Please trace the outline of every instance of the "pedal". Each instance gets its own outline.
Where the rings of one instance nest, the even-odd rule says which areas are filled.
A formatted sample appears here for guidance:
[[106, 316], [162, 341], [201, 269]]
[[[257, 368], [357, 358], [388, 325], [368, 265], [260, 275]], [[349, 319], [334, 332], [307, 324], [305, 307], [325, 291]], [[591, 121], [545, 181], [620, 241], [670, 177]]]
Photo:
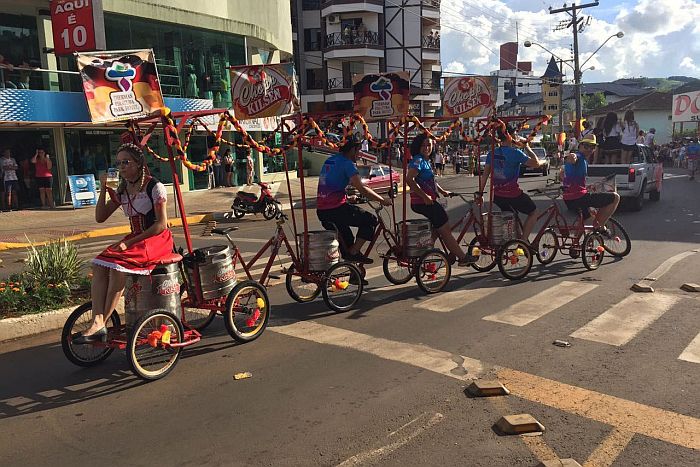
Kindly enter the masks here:
[[269, 273], [269, 278], [277, 280], [280, 280], [281, 278], [281, 276], [280, 275], [270, 274]]
[[215, 220], [212, 220], [208, 221], [204, 228], [202, 233], [201, 236], [212, 236], [212, 231], [217, 225], [217, 221]]

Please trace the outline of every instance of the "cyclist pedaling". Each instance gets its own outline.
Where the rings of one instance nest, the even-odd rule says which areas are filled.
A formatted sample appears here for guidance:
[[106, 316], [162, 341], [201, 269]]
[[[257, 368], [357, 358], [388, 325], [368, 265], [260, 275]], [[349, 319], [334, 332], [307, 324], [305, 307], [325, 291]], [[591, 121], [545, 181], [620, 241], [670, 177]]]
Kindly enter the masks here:
[[532, 200], [519, 186], [518, 181], [521, 163], [531, 168], [540, 168], [542, 164], [526, 142], [523, 151], [513, 146], [513, 139], [517, 138], [514, 128], [506, 127], [507, 134], [500, 127], [497, 131], [497, 136], [501, 143], [494, 151], [489, 152], [480, 181], [480, 191], [483, 191], [489, 176], [493, 173], [494, 203], [503, 211], [509, 211], [528, 215], [523, 225], [523, 235], [522, 240], [529, 244], [529, 236], [535, 225], [538, 215], [535, 204]]
[[[595, 151], [597, 144], [596, 135], [588, 134], [578, 143], [578, 152], [565, 155], [563, 170], [563, 198], [568, 208], [583, 213], [584, 221], [594, 216], [594, 225], [602, 233], [609, 237], [610, 233], [604, 226], [615, 211], [620, 201], [620, 195], [615, 192], [589, 193], [586, 187], [587, 159], [591, 157]], [[589, 208], [598, 208], [597, 213], [593, 216]]]
[[[362, 145], [362, 140], [358, 135], [354, 135], [340, 148], [340, 152], [328, 158], [323, 165], [319, 178], [317, 196], [317, 215], [324, 229], [329, 230], [337, 230], [340, 237], [340, 248], [342, 257], [347, 260], [370, 265], [373, 261], [361, 253], [362, 246], [373, 237], [378, 220], [372, 213], [365, 211], [354, 205], [348, 203], [346, 191], [346, 186], [350, 184], [369, 200], [373, 200], [385, 205], [391, 205], [391, 200], [384, 198], [363, 184], [355, 164]], [[358, 227], [356, 240], [350, 227]]]

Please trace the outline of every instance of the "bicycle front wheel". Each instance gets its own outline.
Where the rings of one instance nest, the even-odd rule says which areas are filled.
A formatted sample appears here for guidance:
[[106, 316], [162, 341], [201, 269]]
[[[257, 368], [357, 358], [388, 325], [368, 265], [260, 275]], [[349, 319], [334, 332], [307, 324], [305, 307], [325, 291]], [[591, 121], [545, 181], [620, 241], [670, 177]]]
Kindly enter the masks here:
[[341, 262], [329, 267], [321, 284], [321, 288], [324, 301], [329, 308], [337, 312], [344, 312], [353, 308], [357, 303], [362, 295], [363, 287], [363, 281], [362, 276], [359, 270], [355, 265], [348, 262]]
[[312, 301], [321, 293], [321, 289], [319, 283], [310, 280], [304, 277], [302, 274], [295, 271], [294, 265], [291, 265], [286, 272], [285, 284], [287, 291], [291, 298], [300, 303], [304, 303]]
[[447, 256], [442, 250], [436, 249], [432, 249], [423, 254], [420, 258], [415, 271], [416, 280], [419, 288], [428, 294], [432, 294], [442, 291], [449, 281], [451, 276], [451, 267], [450, 262]]
[[127, 358], [131, 368], [138, 377], [147, 380], [157, 380], [167, 375], [174, 367], [178, 361], [183, 347], [172, 347], [171, 344], [184, 342], [184, 331], [180, 320], [170, 312], [156, 309], [148, 312], [137, 321], [127, 342]]
[[545, 229], [540, 238], [538, 243], [536, 257], [540, 263], [546, 265], [552, 262], [556, 257], [559, 247], [556, 231], [550, 227]]
[[605, 227], [610, 231], [610, 238], [604, 237], [604, 247], [605, 251], [616, 257], [623, 257], [629, 254], [631, 250], [631, 242], [628, 234], [619, 221], [611, 217], [605, 224]]
[[383, 260], [383, 271], [385, 276], [392, 284], [399, 285], [407, 283], [414, 275], [413, 267], [409, 261], [391, 257], [385, 257]]
[[474, 252], [478, 250], [478, 255], [479, 259], [471, 265], [474, 269], [480, 272], [487, 272], [493, 269], [496, 265], [496, 255], [494, 249], [491, 247], [486, 247], [482, 248], [478, 239], [478, 237], [474, 237], [470, 242], [468, 248], [468, 253], [474, 255]]
[[498, 260], [497, 262], [499, 269], [503, 276], [511, 280], [519, 280], [525, 277], [529, 272], [532, 266], [533, 260], [533, 256], [528, 245], [520, 240], [511, 240], [498, 249]]
[[587, 270], [594, 270], [599, 267], [603, 260], [605, 252], [603, 236], [600, 233], [594, 232], [593, 233], [589, 233], [584, 236], [582, 247], [582, 261]]
[[226, 308], [224, 312], [224, 321], [227, 331], [236, 342], [246, 343], [256, 339], [263, 333], [268, 323], [270, 314], [270, 302], [265, 287], [254, 281], [247, 280], [239, 283], [230, 291], [226, 301]]

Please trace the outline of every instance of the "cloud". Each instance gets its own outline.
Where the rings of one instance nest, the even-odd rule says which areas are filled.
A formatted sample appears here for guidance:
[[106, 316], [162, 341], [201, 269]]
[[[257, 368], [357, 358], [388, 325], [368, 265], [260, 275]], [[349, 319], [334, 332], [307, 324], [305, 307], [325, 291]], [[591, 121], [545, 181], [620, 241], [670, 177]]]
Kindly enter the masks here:
[[464, 64], [456, 60], [449, 63], [444, 67], [444, 71], [447, 72], [462, 74], [466, 73], [466, 68]]
[[[623, 2], [610, 0], [599, 15], [596, 7], [583, 10], [588, 24], [579, 36], [580, 63], [588, 60], [584, 68], [596, 67], [584, 73], [584, 82], [609, 81], [617, 78], [642, 76], [657, 77], [693, 73], [697, 76], [700, 70], [690, 57], [700, 56], [700, 3], [695, 0], [627, 0]], [[539, 44], [565, 59], [572, 58], [571, 46], [572, 42], [571, 29], [553, 31], [559, 21], [568, 18], [564, 13], [550, 15], [543, 2], [494, 0], [481, 0], [477, 3], [458, 0], [443, 0], [441, 13], [442, 61], [450, 67], [456, 62], [463, 66], [467, 73], [487, 74], [499, 68], [499, 44], [518, 40], [520, 44], [518, 61], [533, 61], [534, 76], [539, 76], [544, 72], [551, 54], [536, 45], [526, 49], [522, 44], [526, 39]], [[621, 40], [613, 36], [591, 59], [591, 55], [607, 38], [622, 30], [625, 35]], [[564, 66], [568, 79], [574, 78], [571, 69]]]

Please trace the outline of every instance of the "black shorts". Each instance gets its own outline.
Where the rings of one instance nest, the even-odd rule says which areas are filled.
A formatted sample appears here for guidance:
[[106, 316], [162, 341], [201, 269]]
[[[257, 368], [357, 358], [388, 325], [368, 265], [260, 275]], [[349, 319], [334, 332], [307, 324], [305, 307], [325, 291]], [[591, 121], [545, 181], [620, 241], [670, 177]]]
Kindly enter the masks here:
[[626, 151], [630, 151], [630, 152], [634, 150], [635, 146], [635, 144], [630, 145], [622, 144], [621, 145], [622, 150]]
[[444, 169], [444, 163], [435, 163], [436, 170], [437, 169]]
[[523, 192], [518, 196], [514, 198], [509, 198], [494, 196], [494, 203], [503, 211], [511, 211], [521, 213], [528, 215], [536, 210], [536, 205], [528, 195]]
[[15, 193], [19, 191], [19, 184], [18, 180], [7, 180], [5, 181], [4, 182], [4, 191], [10, 193], [14, 192]]
[[609, 136], [604, 139], [600, 147], [604, 150], [618, 150], [622, 147], [619, 136]]
[[48, 189], [52, 188], [52, 183], [53, 177], [36, 177], [37, 185], [38, 188], [43, 188]]
[[375, 229], [378, 223], [378, 219], [371, 213], [362, 209], [357, 206], [346, 203], [338, 207], [327, 210], [317, 210], [317, 215], [324, 229], [329, 230], [337, 230], [339, 234], [341, 242], [340, 249], [344, 255], [348, 246], [354, 245], [355, 239], [350, 227], [358, 227], [357, 237], [362, 240], [371, 241], [374, 236]]
[[587, 217], [591, 217], [590, 208], [601, 208], [607, 206], [615, 201], [615, 194], [610, 192], [606, 192], [604, 193], [587, 193], [582, 197], [572, 200], [565, 200], [565, 203], [569, 209], [574, 211], [588, 213]]
[[419, 204], [411, 204], [411, 209], [415, 212], [422, 215], [428, 219], [434, 229], [439, 229], [448, 222], [448, 217], [444, 208], [439, 203], [435, 202], [431, 205]]

